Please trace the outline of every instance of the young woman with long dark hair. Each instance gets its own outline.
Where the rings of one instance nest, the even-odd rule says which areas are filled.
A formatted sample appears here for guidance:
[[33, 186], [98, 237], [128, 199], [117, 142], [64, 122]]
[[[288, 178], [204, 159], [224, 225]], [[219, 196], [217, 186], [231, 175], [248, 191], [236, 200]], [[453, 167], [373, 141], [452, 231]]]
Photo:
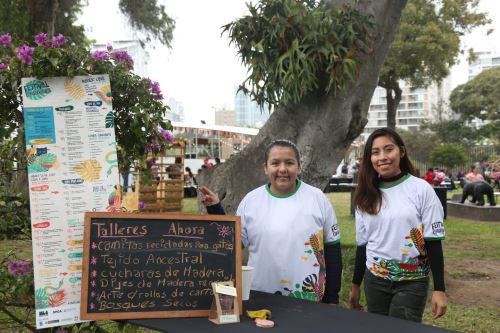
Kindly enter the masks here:
[[443, 209], [439, 200], [432, 187], [424, 180], [415, 176], [415, 169], [409, 158], [405, 145], [398, 133], [388, 127], [373, 131], [366, 142], [354, 200], [356, 208], [356, 237], [357, 247], [350, 301], [351, 308], [360, 310], [360, 286], [364, 277], [364, 289], [369, 312], [420, 322], [425, 307], [429, 281], [429, 272], [432, 271], [434, 286], [432, 297], [432, 314], [434, 319], [446, 314], [447, 300], [445, 294], [443, 253], [441, 243], [444, 238]]

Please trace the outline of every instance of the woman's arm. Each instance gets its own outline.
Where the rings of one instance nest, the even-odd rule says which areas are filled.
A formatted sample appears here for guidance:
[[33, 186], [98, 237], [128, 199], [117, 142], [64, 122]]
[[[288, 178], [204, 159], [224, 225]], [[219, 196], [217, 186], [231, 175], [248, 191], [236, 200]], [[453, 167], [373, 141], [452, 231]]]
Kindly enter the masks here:
[[355, 263], [352, 281], [350, 300], [350, 308], [357, 310], [363, 310], [363, 306], [359, 302], [361, 293], [360, 288], [366, 268], [366, 245], [361, 246], [357, 246], [356, 252]]
[[341, 288], [342, 268], [342, 259], [340, 243], [335, 243], [330, 245], [327, 244], [324, 249], [325, 251], [326, 278], [325, 287], [325, 293], [322, 301], [325, 303], [339, 304], [339, 293]]
[[425, 243], [425, 249], [426, 249], [432, 273], [434, 285], [434, 290], [432, 296], [432, 309], [433, 319], [437, 319], [446, 313], [447, 307], [447, 299], [445, 293], [444, 270], [444, 260], [441, 241], [439, 240], [435, 240], [431, 241], [427, 240]]
[[221, 215], [225, 215], [225, 211], [224, 210], [217, 195], [205, 186], [200, 186], [198, 189], [202, 196], [201, 203], [206, 207], [207, 211], [208, 214]]

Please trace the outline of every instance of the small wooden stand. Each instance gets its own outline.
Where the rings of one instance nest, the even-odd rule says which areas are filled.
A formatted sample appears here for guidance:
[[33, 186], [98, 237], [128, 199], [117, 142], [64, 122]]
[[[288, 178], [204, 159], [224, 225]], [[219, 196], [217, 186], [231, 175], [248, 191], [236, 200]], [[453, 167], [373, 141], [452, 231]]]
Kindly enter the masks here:
[[237, 292], [232, 281], [226, 281], [224, 282], [216, 282], [212, 283], [212, 286], [214, 297], [209, 315], [209, 320], [216, 324], [223, 324], [240, 322], [239, 314], [239, 310], [237, 298]]

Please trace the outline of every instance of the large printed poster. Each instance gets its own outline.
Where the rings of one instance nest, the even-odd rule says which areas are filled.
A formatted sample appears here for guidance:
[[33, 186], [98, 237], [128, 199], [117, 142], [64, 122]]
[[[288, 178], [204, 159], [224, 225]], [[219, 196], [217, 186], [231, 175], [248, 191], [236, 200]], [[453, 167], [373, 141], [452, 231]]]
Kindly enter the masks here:
[[110, 82], [107, 75], [68, 77], [38, 79], [25, 77], [22, 81], [23, 103], [28, 164], [35, 286], [36, 318], [36, 328], [59, 326], [79, 322], [83, 245], [83, 219], [85, 211], [117, 211], [120, 206], [119, 183]]

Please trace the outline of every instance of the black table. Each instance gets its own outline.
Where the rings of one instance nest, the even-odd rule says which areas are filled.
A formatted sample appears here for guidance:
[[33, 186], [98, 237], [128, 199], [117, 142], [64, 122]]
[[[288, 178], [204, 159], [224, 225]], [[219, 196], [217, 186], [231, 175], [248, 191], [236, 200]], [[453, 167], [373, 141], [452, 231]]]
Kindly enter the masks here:
[[[269, 330], [270, 333], [279, 333], [283, 332], [290, 333], [306, 333], [310, 332], [319, 333], [323, 332], [334, 333], [344, 332], [355, 333], [388, 333], [393, 332], [416, 333], [435, 333], [452, 331], [412, 322], [394, 318], [346, 309], [321, 303], [300, 300], [282, 296], [252, 291], [249, 301], [243, 301], [244, 310], [252, 310], [267, 309], [271, 310], [275, 327]], [[128, 320], [130, 323], [167, 333], [184, 332], [188, 333], [201, 332], [206, 333], [215, 332], [242, 333], [263, 332], [267, 329], [257, 327], [246, 315], [241, 315], [240, 323], [217, 325], [211, 322], [206, 318], [184, 318]]]

